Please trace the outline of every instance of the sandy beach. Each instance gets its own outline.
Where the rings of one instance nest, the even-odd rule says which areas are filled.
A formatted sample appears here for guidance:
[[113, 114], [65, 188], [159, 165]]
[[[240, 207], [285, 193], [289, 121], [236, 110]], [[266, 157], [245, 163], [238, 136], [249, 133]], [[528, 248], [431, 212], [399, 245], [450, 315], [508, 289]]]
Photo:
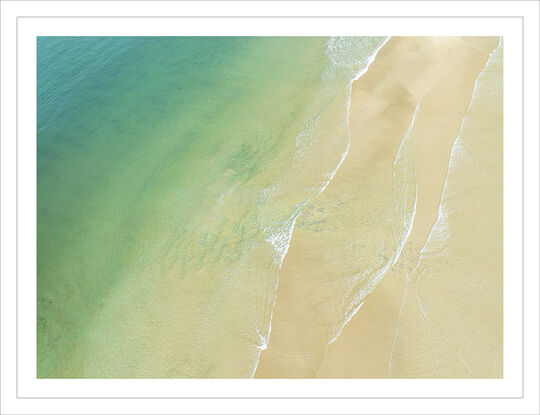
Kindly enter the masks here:
[[37, 240], [37, 378], [497, 378], [502, 376], [502, 52], [502, 39], [494, 37], [387, 37], [383, 36], [95, 37], [38, 37]]
[[[453, 147], [471, 103], [475, 82], [498, 43], [498, 38], [450, 38], [392, 37], [379, 51], [366, 73], [353, 83], [349, 118], [351, 141], [347, 156], [329, 185], [298, 219], [280, 274], [269, 345], [262, 353], [255, 378], [437, 378], [502, 377], [502, 140], [492, 140], [500, 133], [497, 121], [490, 122], [494, 109], [477, 110], [477, 119], [485, 118], [486, 129], [493, 128], [475, 142], [480, 161], [488, 166], [477, 176], [464, 168], [453, 173], [449, 166]], [[411, 224], [402, 235], [402, 246], [388, 235], [402, 223], [394, 223], [396, 200], [396, 164], [403, 163], [417, 187], [406, 191], [404, 204], [415, 208]], [[441, 225], [441, 197], [446, 182], [447, 205], [465, 206], [450, 211], [446, 245], [436, 249], [435, 238]], [[348, 312], [351, 319], [342, 330], [335, 324], [350, 298], [361, 298]], [[362, 283], [362, 270], [380, 271], [376, 286]], [[347, 290], [348, 277], [358, 279], [358, 293]], [[357, 263], [347, 263], [339, 253], [356, 253]], [[391, 261], [393, 251], [397, 247], [399, 255]], [[400, 150], [407, 137], [406, 148]], [[335, 303], [341, 297], [344, 304]]]

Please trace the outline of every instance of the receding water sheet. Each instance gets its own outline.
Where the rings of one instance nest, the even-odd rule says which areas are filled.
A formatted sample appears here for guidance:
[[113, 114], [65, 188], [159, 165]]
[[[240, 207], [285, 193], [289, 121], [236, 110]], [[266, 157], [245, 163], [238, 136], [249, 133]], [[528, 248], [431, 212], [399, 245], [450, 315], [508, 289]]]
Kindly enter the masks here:
[[44, 378], [501, 378], [503, 361], [502, 188], [502, 70], [503, 39], [498, 37], [37, 37], [37, 377]]

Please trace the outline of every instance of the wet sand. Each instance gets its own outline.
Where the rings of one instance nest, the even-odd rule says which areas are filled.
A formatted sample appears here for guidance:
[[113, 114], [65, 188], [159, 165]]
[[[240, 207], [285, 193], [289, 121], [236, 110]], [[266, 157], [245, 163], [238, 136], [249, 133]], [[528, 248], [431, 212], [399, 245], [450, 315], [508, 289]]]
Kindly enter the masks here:
[[[484, 67], [491, 51], [497, 47], [498, 38], [449, 38], [393, 37], [383, 46], [365, 74], [353, 83], [349, 118], [351, 133], [350, 149], [342, 165], [326, 189], [299, 218], [281, 271], [268, 348], [262, 352], [255, 378], [433, 378], [502, 377], [502, 224], [502, 143], [494, 143], [488, 158], [490, 168], [484, 181], [476, 183], [468, 175], [457, 176], [453, 187], [468, 189], [467, 198], [476, 209], [475, 214], [482, 215], [481, 210], [491, 207], [494, 213], [473, 221], [470, 212], [449, 215], [453, 229], [462, 233], [462, 239], [445, 251], [429, 254], [432, 243], [426, 243], [438, 216], [452, 148], [470, 104], [477, 77]], [[416, 188], [415, 215], [399, 257], [394, 261], [389, 253], [396, 247], [391, 232], [399, 228], [391, 219], [395, 203], [395, 180], [392, 176], [400, 146], [408, 134], [407, 150], [411, 156], [406, 162], [408, 171], [413, 171]], [[353, 316], [343, 330], [335, 325], [345, 308]], [[459, 250], [475, 250], [475, 244], [486, 242], [487, 238], [496, 242], [484, 244], [475, 256]], [[360, 288], [352, 293], [347, 275], [354, 275]], [[382, 273], [372, 283], [362, 280], [370, 271]], [[341, 252], [349, 252], [355, 260], [348, 262]], [[384, 261], [394, 263], [385, 268]]]

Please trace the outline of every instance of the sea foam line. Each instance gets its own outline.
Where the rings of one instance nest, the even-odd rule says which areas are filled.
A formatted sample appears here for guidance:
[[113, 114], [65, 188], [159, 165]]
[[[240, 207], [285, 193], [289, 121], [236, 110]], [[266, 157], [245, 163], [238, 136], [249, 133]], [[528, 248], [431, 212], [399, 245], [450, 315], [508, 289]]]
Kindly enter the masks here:
[[426, 247], [432, 238], [433, 231], [435, 230], [440, 222], [445, 219], [445, 214], [443, 211], [442, 201], [445, 194], [445, 190], [447, 189], [448, 179], [454, 164], [452, 161], [456, 159], [457, 149], [460, 141], [463, 128], [475, 99], [477, 92], [478, 82], [493, 60], [496, 53], [502, 45], [502, 37], [499, 37], [499, 42], [497, 46], [490, 54], [483, 68], [476, 77], [468, 108], [461, 120], [459, 131], [452, 145], [449, 158], [447, 170], [441, 193], [438, 209], [437, 218], [431, 228], [425, 243], [419, 252], [419, 259], [423, 254], [424, 256]]
[[[288, 233], [288, 240], [284, 243], [285, 247], [284, 251], [280, 256], [279, 268], [281, 269], [282, 264], [289, 247], [296, 220], [300, 215], [305, 206], [325, 190], [339, 169], [349, 152], [351, 143], [350, 124], [350, 111], [352, 91], [352, 83], [357, 80], [366, 73], [381, 49], [388, 41], [392, 37], [387, 37], [375, 51], [370, 56], [367, 60], [365, 66], [348, 82], [348, 94], [346, 118], [347, 122], [347, 131], [348, 137], [347, 146], [336, 166], [328, 175], [328, 178], [318, 190], [304, 201], [297, 205], [292, 215], [286, 220], [291, 222], [291, 227]], [[269, 238], [268, 242], [275, 246], [274, 241], [275, 238]]]
[[[365, 65], [349, 82], [348, 87], [347, 114], [346, 112], [348, 140], [346, 148], [335, 168], [328, 175], [328, 179], [315, 194], [311, 195], [308, 199], [298, 205], [289, 219], [292, 223], [288, 233], [288, 236], [284, 251], [280, 256], [279, 268], [280, 270], [289, 248], [296, 221], [302, 212], [302, 208], [319, 195], [325, 190], [339, 169], [348, 154], [351, 143], [350, 120], [350, 111], [352, 91], [352, 84], [366, 73], [380, 51], [385, 44], [390, 40], [391, 36], [388, 36], [370, 56], [367, 60]], [[276, 280], [274, 300], [272, 305], [269, 322], [269, 329], [266, 337], [267, 341], [261, 347], [257, 347], [259, 355], [252, 373], [251, 378], [255, 375], [260, 359], [260, 353], [267, 348], [270, 340], [272, 325], [273, 314], [277, 298], [277, 291], [279, 287], [279, 273]], [[349, 322], [356, 313], [362, 307], [363, 303], [362, 301], [350, 315], [341, 329], [339, 333], [330, 343], [336, 340], [347, 322]], [[256, 333], [260, 336], [258, 329]], [[269, 241], [273, 246], [275, 245]]]
[[408, 240], [411, 233], [416, 215], [417, 204], [418, 200], [418, 184], [416, 184], [415, 199], [412, 213], [409, 222], [406, 233], [399, 246], [394, 259], [391, 266], [395, 265], [400, 258], [405, 245]]
[[279, 252], [280, 257], [278, 269], [281, 269], [285, 257], [289, 248], [296, 220], [302, 212], [302, 209], [310, 202], [325, 190], [339, 169], [349, 152], [351, 143], [350, 122], [350, 111], [352, 91], [352, 83], [357, 80], [366, 73], [378, 54], [382, 47], [388, 42], [391, 37], [389, 36], [378, 47], [367, 60], [365, 66], [349, 81], [348, 86], [347, 111], [346, 113], [348, 141], [347, 142], [347, 146], [336, 166], [328, 175], [328, 178], [318, 190], [304, 201], [298, 204], [297, 205], [292, 214], [286, 221], [291, 223], [290, 228], [286, 233], [288, 234], [286, 241], [283, 242], [281, 247], [276, 246], [276, 242], [280, 239], [278, 235], [271, 235], [265, 240], [277, 249], [283, 252]]
[[[398, 151], [394, 160], [393, 166], [394, 168], [393, 173], [393, 177], [396, 181], [396, 170], [399, 158], [404, 156], [402, 155], [403, 147], [410, 137], [410, 135], [414, 126], [419, 109], [423, 99], [423, 96], [418, 102], [414, 111], [412, 119], [408, 128], [404, 136], [401, 141]], [[396, 253], [393, 261], [392, 266], [396, 264], [400, 257], [403, 249], [412, 231], [412, 229], [416, 215], [416, 211], [418, 199], [418, 184], [416, 184], [415, 198], [413, 210], [410, 220], [408, 225], [406, 234], [404, 238], [401, 242]]]
[[388, 36], [374, 52], [368, 59], [364, 68], [352, 79], [351, 83], [358, 79], [365, 74], [368, 70], [370, 65], [372, 64], [376, 57], [379, 52], [382, 48], [391, 38], [391, 36]]
[[[337, 170], [345, 158], [350, 148], [350, 110], [352, 95], [352, 84], [366, 73], [381, 49], [391, 38], [389, 35], [374, 52], [368, 60], [366, 65], [351, 81], [349, 85], [350, 90], [347, 114], [349, 137], [349, 141], [347, 149], [344, 156], [338, 165]], [[397, 255], [394, 259], [393, 264], [397, 261], [405, 243], [412, 230], [412, 224], [415, 216], [418, 197], [418, 187], [417, 185], [413, 211], [407, 233], [400, 247], [398, 247]], [[349, 323], [363, 305], [363, 300], [359, 305], [355, 307], [351, 313], [346, 318], [337, 334], [333, 336], [327, 344], [329, 345], [336, 341], [339, 337], [347, 323]], [[402, 149], [403, 144], [409, 136], [414, 124], [420, 105], [421, 100], [419, 101], [416, 107], [410, 124], [400, 144], [397, 158]], [[389, 263], [374, 277], [375, 283], [372, 288], [374, 288], [386, 273], [392, 264]], [[396, 164], [396, 160], [394, 160], [394, 165]]]
[[[448, 178], [452, 165], [452, 161], [455, 157], [457, 144], [459, 143], [463, 127], [472, 106], [477, 92], [478, 82], [482, 75], [493, 60], [495, 54], [502, 44], [502, 38], [499, 38], [499, 42], [496, 48], [490, 54], [483, 68], [476, 77], [469, 105], [461, 121], [459, 131], [454, 141], [451, 149], [448, 168], [441, 193], [441, 201], [439, 202], [438, 215], [437, 219], [431, 228], [427, 239], [419, 252], [419, 257], [425, 256], [425, 250], [432, 236], [433, 232], [441, 220], [443, 220], [445, 215], [442, 211], [442, 198], [447, 185]], [[402, 141], [398, 150], [398, 155], [405, 140], [412, 129], [420, 104], [422, 100], [420, 100], [417, 105], [410, 125]], [[330, 344], [337, 340], [344, 327], [353, 317], [363, 304], [363, 301], [347, 318], [344, 323], [342, 328], [338, 333], [328, 344]], [[398, 329], [397, 327], [392, 344], [391, 356], [389, 361], [388, 376], [390, 378], [391, 368], [391, 363], [393, 351], [395, 346]], [[407, 288], [408, 274], [405, 281], [404, 293], [399, 311], [398, 324], [401, 317], [403, 305], [403, 301], [406, 294]], [[412, 217], [411, 225], [416, 212], [416, 205], [418, 197], [418, 185], [416, 191], [416, 195], [414, 207], [414, 213]], [[389, 267], [387, 265], [378, 275], [379, 278], [384, 275]], [[403, 242], [406, 242], [413, 226], [410, 226]], [[403, 244], [396, 257], [394, 262], [398, 260]], [[418, 267], [420, 260], [418, 260], [411, 273]], [[380, 46], [382, 47], [389, 39], [389, 38]], [[420, 307], [423, 314], [425, 311]], [[362, 75], [368, 70], [366, 68]]]
[[[286, 248], [281, 257], [279, 268], [281, 269], [282, 264], [289, 248], [296, 220], [300, 216], [303, 207], [304, 207], [325, 190], [339, 169], [349, 152], [351, 143], [350, 120], [350, 113], [352, 90], [352, 83], [357, 80], [366, 73], [378, 54], [382, 47], [390, 40], [391, 36], [388, 36], [367, 60], [364, 68], [357, 73], [354, 78], [349, 81], [348, 88], [349, 89], [346, 115], [348, 139], [347, 146], [336, 166], [328, 175], [328, 180], [324, 182], [324, 183], [317, 192], [312, 195], [306, 200], [298, 205], [294, 212], [288, 220], [292, 221], [287, 243], [286, 244]], [[360, 308], [359, 306], [356, 311]]]

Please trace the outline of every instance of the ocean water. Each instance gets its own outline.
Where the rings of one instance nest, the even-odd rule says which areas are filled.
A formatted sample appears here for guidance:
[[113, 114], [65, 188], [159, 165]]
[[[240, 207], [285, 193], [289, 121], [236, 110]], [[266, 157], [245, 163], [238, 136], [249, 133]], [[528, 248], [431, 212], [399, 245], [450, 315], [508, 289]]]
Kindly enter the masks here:
[[92, 378], [251, 377], [271, 332], [271, 318], [280, 271], [298, 215], [326, 188], [347, 152], [349, 144], [348, 113], [351, 81], [364, 69], [385, 38], [259, 37], [39, 37], [37, 43], [38, 62], [37, 97], [37, 160], [38, 176], [37, 375], [41, 378]]

